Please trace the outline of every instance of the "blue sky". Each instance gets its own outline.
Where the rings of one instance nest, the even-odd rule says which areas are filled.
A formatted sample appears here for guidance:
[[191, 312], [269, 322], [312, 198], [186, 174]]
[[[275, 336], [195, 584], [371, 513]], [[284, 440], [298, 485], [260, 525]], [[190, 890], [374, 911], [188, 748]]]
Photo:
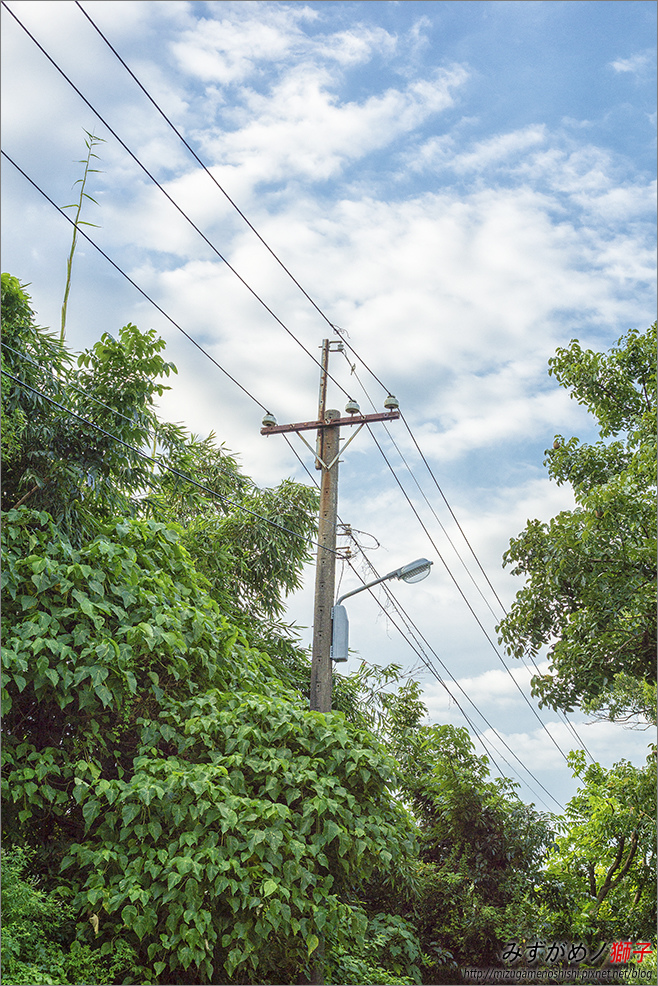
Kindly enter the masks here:
[[[546, 519], [571, 505], [568, 491], [548, 483], [542, 462], [555, 433], [595, 438], [590, 419], [547, 375], [548, 358], [571, 339], [604, 350], [631, 327], [644, 328], [655, 316], [655, 4], [648, 2], [503, 2], [210, 2], [88, 0], [83, 6], [227, 191], [333, 323], [394, 394], [478, 556], [506, 607], [520, 586], [501, 566], [502, 553], [529, 518]], [[53, 200], [64, 206], [79, 175], [85, 129], [105, 138], [88, 214], [97, 244], [282, 422], [310, 419], [317, 405], [317, 368], [181, 217], [3, 8], [3, 148]], [[8, 0], [8, 6], [173, 198], [307, 348], [316, 353], [329, 328], [197, 165], [71, 0]], [[431, 577], [415, 587], [400, 585], [395, 592], [446, 665], [533, 772], [562, 803], [575, 788], [568, 769], [529, 710], [449, 577], [372, 441], [363, 432], [345, 454], [340, 485], [340, 517], [382, 545], [367, 555], [382, 573], [423, 555], [436, 560]], [[163, 414], [202, 435], [213, 429], [261, 485], [306, 476], [284, 440], [259, 436], [261, 412], [90, 248], [82, 243], [76, 255], [66, 337], [75, 350], [130, 321], [161, 333], [180, 372], [162, 405]], [[3, 268], [28, 283], [42, 324], [58, 325], [70, 226], [6, 162], [3, 171]], [[377, 435], [439, 548], [490, 637], [495, 638], [497, 602], [462, 548], [467, 574], [431, 510], [457, 545], [461, 537], [401, 423], [390, 427], [433, 510], [414, 486], [383, 428]], [[370, 599], [360, 596], [350, 602], [351, 645], [365, 660], [414, 667], [417, 658]], [[623, 755], [642, 763], [648, 735], [574, 716], [589, 750], [606, 765]], [[386, 391], [338, 353], [330, 366], [341, 385], [369, 411], [368, 394], [380, 409]], [[433, 722], [464, 722], [425, 670], [419, 673]], [[291, 602], [289, 617], [307, 628], [312, 618], [312, 572]], [[575, 745], [555, 713], [543, 710], [542, 721], [565, 749]], [[512, 673], [527, 692], [528, 672], [515, 663]], [[331, 385], [330, 403], [342, 409], [346, 397]], [[358, 584], [346, 569], [342, 592]], [[520, 795], [537, 800], [524, 784]]]

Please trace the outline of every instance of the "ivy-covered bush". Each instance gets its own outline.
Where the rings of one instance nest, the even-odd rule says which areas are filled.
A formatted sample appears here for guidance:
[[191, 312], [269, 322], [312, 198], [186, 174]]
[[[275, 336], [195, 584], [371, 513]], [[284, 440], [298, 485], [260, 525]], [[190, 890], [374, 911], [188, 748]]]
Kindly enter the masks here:
[[219, 610], [181, 543], [179, 528], [150, 521], [120, 520], [84, 547], [74, 548], [56, 532], [48, 515], [21, 508], [7, 514], [4, 526], [3, 691], [5, 740], [3, 748], [6, 837], [18, 842], [25, 832], [42, 847], [42, 868], [53, 878], [63, 858], [63, 874], [74, 893], [72, 906], [86, 931], [95, 926], [101, 953], [112, 955], [118, 942], [126, 942], [162, 983], [289, 982], [308, 972], [323, 938], [328, 962], [333, 949], [349, 952], [367, 933], [367, 917], [359, 902], [359, 887], [376, 870], [402, 882], [409, 879], [408, 863], [413, 850], [413, 827], [391, 794], [399, 782], [396, 765], [371, 735], [349, 723], [342, 714], [311, 713], [299, 693], [285, 688], [267, 655], [257, 652]]

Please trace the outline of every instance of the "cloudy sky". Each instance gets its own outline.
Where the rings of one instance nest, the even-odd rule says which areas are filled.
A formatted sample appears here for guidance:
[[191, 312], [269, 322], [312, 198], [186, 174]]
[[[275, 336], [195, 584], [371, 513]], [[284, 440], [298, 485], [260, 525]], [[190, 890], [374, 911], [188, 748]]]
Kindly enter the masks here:
[[[8, 0], [3, 6], [3, 148], [58, 206], [72, 202], [87, 130], [103, 138], [85, 219], [100, 226], [88, 231], [107, 254], [256, 399], [239, 390], [89, 245], [81, 242], [75, 260], [66, 339], [78, 351], [130, 321], [161, 333], [179, 370], [161, 413], [202, 435], [214, 430], [261, 486], [308, 477], [282, 436], [260, 437], [261, 403], [282, 423], [313, 419], [317, 410], [318, 368], [301, 345], [319, 359], [321, 342], [336, 324], [369, 370], [350, 351], [332, 353], [328, 406], [343, 409], [348, 392], [368, 413], [393, 392], [433, 474], [433, 479], [402, 421], [372, 428], [382, 452], [366, 430], [350, 446], [341, 465], [339, 512], [365, 550], [353, 562], [365, 578], [373, 578], [364, 557], [382, 574], [421, 555], [434, 560], [431, 577], [416, 586], [395, 583], [395, 594], [424, 638], [423, 651], [464, 707], [525, 799], [554, 810], [576, 787], [551, 735], [564, 752], [578, 745], [558, 714], [528, 705], [530, 673], [516, 661], [505, 669], [494, 629], [502, 611], [446, 505], [447, 500], [504, 607], [521, 586], [501, 565], [502, 553], [529, 518], [546, 519], [571, 504], [568, 491], [547, 482], [542, 454], [557, 433], [595, 439], [589, 416], [547, 376], [547, 359], [571, 339], [605, 350], [631, 327], [645, 328], [654, 317], [655, 4], [644, 0], [384, 2], [212, 2], [169, 0]], [[3, 268], [28, 283], [41, 325], [58, 325], [72, 227], [12, 165], [3, 160]], [[401, 617], [383, 612], [365, 593], [350, 601], [350, 646], [365, 660], [417, 669], [432, 721], [465, 724], [462, 714], [394, 626]], [[607, 765], [623, 756], [643, 763], [648, 736], [572, 716], [591, 754]], [[327, 318], [322, 317], [211, 180], [90, 23], [82, 6], [219, 183]], [[312, 569], [305, 588], [290, 600], [289, 617], [305, 628], [312, 622]], [[359, 584], [355, 574], [338, 566], [342, 593]], [[298, 439], [294, 447], [313, 473], [312, 457]], [[135, 160], [145, 167], [182, 211], [178, 211]], [[536, 777], [531, 779], [509, 752], [511, 748]]]

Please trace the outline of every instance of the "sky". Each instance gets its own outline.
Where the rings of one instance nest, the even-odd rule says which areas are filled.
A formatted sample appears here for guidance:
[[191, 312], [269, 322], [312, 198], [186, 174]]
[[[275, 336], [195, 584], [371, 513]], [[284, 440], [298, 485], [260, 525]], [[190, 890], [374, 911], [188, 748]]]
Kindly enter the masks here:
[[[292, 2], [145, 0], [10, 0], [2, 8], [3, 149], [59, 207], [74, 202], [87, 131], [102, 138], [86, 207], [87, 232], [119, 267], [243, 386], [241, 391], [91, 246], [82, 240], [75, 254], [66, 341], [77, 352], [129, 322], [160, 333], [179, 372], [161, 403], [161, 415], [204, 437], [212, 429], [261, 487], [309, 477], [283, 436], [261, 437], [262, 404], [283, 424], [316, 418], [321, 340], [343, 338], [356, 350], [331, 353], [328, 406], [343, 410], [348, 394], [369, 414], [394, 393], [424, 458], [401, 420], [372, 429], [391, 467], [365, 429], [346, 450], [340, 466], [339, 515], [363, 548], [350, 541], [354, 567], [368, 580], [422, 556], [434, 561], [430, 577], [414, 586], [395, 582], [393, 591], [425, 641], [422, 660], [393, 625], [400, 620], [364, 593], [349, 600], [351, 661], [399, 665], [421, 682], [430, 722], [467, 725], [462, 713], [427, 667], [428, 661], [446, 681], [524, 800], [556, 812], [578, 787], [561, 753], [579, 746], [562, 718], [530, 698], [529, 671], [498, 648], [495, 627], [522, 584], [501, 564], [505, 549], [531, 518], [545, 520], [574, 504], [568, 489], [549, 482], [542, 460], [556, 433], [596, 441], [593, 419], [548, 374], [548, 359], [574, 338], [595, 351], [609, 349], [632, 326], [643, 330], [655, 317], [655, 3], [644, 0], [441, 0]], [[57, 328], [72, 227], [9, 162], [2, 162], [2, 268], [28, 284], [39, 323]], [[644, 763], [649, 733], [593, 722], [576, 711], [570, 718], [593, 756], [607, 767], [621, 758]], [[84, 15], [81, 6], [312, 301], [315, 308], [194, 158]], [[307, 567], [303, 588], [289, 599], [287, 619], [310, 641], [314, 569]], [[341, 594], [361, 584], [346, 564], [336, 572]], [[295, 438], [294, 448], [313, 475], [313, 455]], [[167, 192], [167, 199], [126, 148]]]

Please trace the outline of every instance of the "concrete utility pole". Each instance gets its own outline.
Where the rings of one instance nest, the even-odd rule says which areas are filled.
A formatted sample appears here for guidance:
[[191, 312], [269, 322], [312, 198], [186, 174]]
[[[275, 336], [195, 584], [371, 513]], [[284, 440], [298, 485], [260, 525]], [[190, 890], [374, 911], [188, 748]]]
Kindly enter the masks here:
[[[341, 417], [340, 411], [326, 408], [326, 399], [329, 356], [333, 344], [339, 352], [344, 347], [340, 341], [323, 340], [318, 415], [318, 420], [278, 426], [274, 417], [268, 413], [263, 419], [262, 435], [317, 430], [315, 461], [316, 469], [322, 469], [316, 573], [311, 676], [310, 709], [325, 712], [331, 711], [332, 668], [331, 663], [332, 621], [331, 615], [335, 593], [336, 532], [338, 496], [338, 474], [339, 456], [366, 423], [396, 419], [400, 416], [397, 399], [389, 395], [383, 405], [391, 410], [380, 414], [361, 415], [357, 404], [351, 400], [347, 404], [348, 417]], [[360, 426], [340, 450], [340, 425]], [[299, 435], [310, 450], [314, 451], [301, 434]]]

